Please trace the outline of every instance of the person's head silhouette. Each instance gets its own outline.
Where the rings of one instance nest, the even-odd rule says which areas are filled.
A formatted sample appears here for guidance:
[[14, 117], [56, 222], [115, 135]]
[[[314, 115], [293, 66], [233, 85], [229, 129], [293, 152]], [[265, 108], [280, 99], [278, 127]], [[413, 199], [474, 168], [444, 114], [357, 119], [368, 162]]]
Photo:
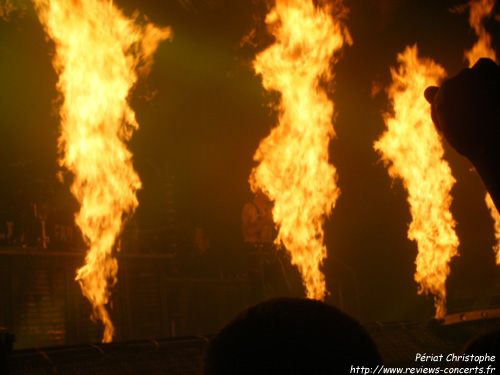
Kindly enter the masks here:
[[382, 362], [376, 346], [364, 328], [354, 319], [334, 307], [315, 300], [292, 298], [276, 298], [249, 308], [239, 315], [230, 323], [213, 339], [208, 347], [204, 371], [205, 375], [240, 375], [289, 374], [349, 374], [351, 367], [361, 366], [374, 368]]

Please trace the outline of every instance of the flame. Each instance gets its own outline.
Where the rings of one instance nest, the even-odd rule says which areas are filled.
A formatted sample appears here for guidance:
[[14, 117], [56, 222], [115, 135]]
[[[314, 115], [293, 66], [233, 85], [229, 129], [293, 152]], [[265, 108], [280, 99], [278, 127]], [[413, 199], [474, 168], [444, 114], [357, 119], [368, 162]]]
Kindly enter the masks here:
[[431, 121], [429, 104], [424, 99], [423, 92], [428, 86], [435, 85], [446, 75], [444, 69], [429, 59], [419, 59], [416, 45], [408, 48], [403, 53], [398, 55], [399, 69], [391, 68], [393, 82], [389, 90], [389, 97], [394, 110], [394, 115], [385, 115], [387, 130], [375, 144], [375, 149], [382, 154], [382, 158], [392, 179], [401, 178], [408, 193], [408, 200], [413, 219], [408, 232], [408, 238], [417, 242], [418, 246], [415, 279], [420, 284], [419, 293], [434, 294], [437, 319], [443, 317], [446, 311], [445, 305], [446, 297], [445, 281], [449, 273], [449, 260], [456, 255], [459, 242], [454, 230], [455, 222], [449, 210], [452, 199], [449, 193], [455, 181], [449, 166], [442, 158], [444, 152], [440, 137]]
[[[470, 9], [469, 20], [470, 25], [474, 30], [478, 38], [477, 42], [473, 45], [472, 49], [465, 52], [464, 54], [471, 68], [479, 59], [484, 57], [489, 58], [497, 62], [496, 52], [491, 48], [491, 36], [486, 30], [483, 24], [483, 20], [491, 15], [496, 0], [472, 0], [469, 4]], [[486, 193], [485, 201], [492, 217], [494, 221], [495, 237], [497, 242], [493, 248], [496, 254], [496, 263], [500, 265], [500, 215], [489, 193]]]
[[[254, 63], [255, 73], [262, 75], [264, 89], [278, 91], [281, 95], [279, 106], [279, 125], [273, 129], [268, 137], [262, 140], [253, 158], [260, 163], [251, 173], [250, 182], [253, 192], [260, 188], [274, 201], [273, 218], [279, 230], [275, 243], [282, 243], [291, 255], [291, 262], [299, 268], [309, 298], [324, 299], [326, 290], [324, 274], [319, 269], [328, 252], [323, 242], [324, 236], [323, 225], [325, 216], [330, 214], [340, 193], [336, 183], [336, 170], [329, 162], [328, 148], [330, 140], [335, 134], [332, 126], [333, 105], [320, 85], [321, 81], [331, 81], [330, 64], [335, 53], [340, 50], [345, 42], [352, 43], [348, 30], [340, 23], [341, 11], [335, 19], [330, 14], [332, 10], [329, 6], [315, 7], [312, 0], [277, 0], [275, 6], [266, 17], [266, 23], [275, 36], [275, 43], [256, 56]], [[343, 9], [339, 1], [336, 6]]]
[[485, 201], [487, 206], [494, 221], [495, 238], [497, 243], [492, 247], [496, 254], [496, 264], [500, 265], [500, 215], [489, 193], [487, 193], [485, 197]]
[[101, 320], [104, 325], [103, 342], [110, 342], [114, 333], [114, 328], [105, 306], [109, 302], [110, 289], [117, 281], [117, 261], [112, 255], [112, 250], [127, 216], [133, 213], [138, 204], [136, 192], [142, 185], [132, 166], [132, 156], [124, 143], [138, 127], [134, 113], [127, 101], [130, 90], [139, 77], [136, 72], [147, 73], [152, 61], [152, 55], [160, 42], [170, 36], [170, 30], [166, 28], [160, 29], [148, 23], [144, 26], [137, 24], [137, 16], [129, 20], [108, 0], [34, 0], [39, 18], [50, 38], [54, 41], [56, 52], [53, 58], [53, 65], [59, 76], [57, 87], [64, 98], [60, 108], [61, 134], [59, 139], [60, 165], [73, 172], [71, 191], [81, 205], [76, 221], [89, 248], [85, 260], [85, 265], [77, 271], [76, 279], [80, 283], [83, 293], [93, 305], [93, 318]]
[[0, 4], [0, 19], [1, 19], [7, 22], [10, 20], [11, 14], [17, 10], [17, 7], [13, 4], [11, 0], [7, 0], [1, 3]]
[[491, 15], [491, 13], [495, 4], [495, 0], [472, 0], [469, 4], [470, 9], [469, 18], [469, 23], [474, 30], [478, 38], [472, 49], [466, 51], [464, 54], [469, 63], [469, 67], [472, 67], [480, 58], [485, 57], [490, 58], [496, 62], [496, 55], [494, 51], [491, 47], [491, 36], [486, 30], [483, 24], [484, 19]]

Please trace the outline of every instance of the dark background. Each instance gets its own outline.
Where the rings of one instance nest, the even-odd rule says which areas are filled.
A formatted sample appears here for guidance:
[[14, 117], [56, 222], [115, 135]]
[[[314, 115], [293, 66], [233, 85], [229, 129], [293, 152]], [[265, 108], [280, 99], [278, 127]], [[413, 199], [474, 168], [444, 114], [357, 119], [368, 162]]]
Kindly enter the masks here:
[[[185, 0], [141, 1], [121, 0], [114, 2], [129, 16], [137, 9], [157, 25], [173, 27], [173, 42], [163, 42], [158, 49], [150, 76], [133, 90], [131, 99], [140, 127], [128, 144], [134, 155], [134, 164], [143, 182], [143, 188], [138, 194], [140, 204], [135, 216], [138, 226], [145, 229], [159, 227], [165, 221], [166, 185], [173, 177], [177, 220], [205, 228], [211, 243], [211, 251], [230, 266], [242, 245], [240, 219], [242, 206], [251, 198], [248, 179], [259, 142], [275, 124], [275, 115], [267, 105], [269, 98], [251, 68], [251, 59], [271, 41], [265, 34], [264, 20], [267, 8], [263, 1], [231, 0]], [[411, 219], [402, 183], [393, 183], [372, 146], [386, 128], [381, 115], [389, 109], [385, 91], [371, 97], [373, 84], [389, 87], [391, 80], [389, 67], [396, 65], [396, 56], [408, 45], [418, 44], [420, 56], [431, 57], [453, 75], [467, 66], [462, 53], [474, 44], [476, 36], [469, 26], [466, 14], [452, 14], [449, 9], [465, 2], [426, 0], [345, 0], [350, 12], [346, 23], [355, 44], [345, 48], [335, 68], [335, 86], [331, 95], [337, 114], [335, 125], [337, 136], [330, 144], [330, 160], [337, 168], [341, 195], [331, 216], [325, 223], [328, 258], [323, 266], [330, 295], [326, 301], [336, 304], [365, 321], [423, 320], [433, 316], [432, 298], [417, 295], [417, 285], [413, 279], [417, 246], [405, 237]], [[26, 204], [22, 197], [53, 191], [59, 205], [77, 209], [65, 186], [56, 181], [58, 118], [54, 103], [58, 95], [55, 89], [57, 78], [51, 64], [52, 45], [47, 42], [31, 2], [17, 3], [25, 8], [11, 14], [9, 21], [0, 21], [0, 197], [3, 206]], [[479, 298], [497, 285], [498, 273], [492, 248], [494, 244], [493, 224], [484, 202], [485, 190], [479, 178], [465, 159], [445, 145], [447, 158], [458, 181], [453, 189], [452, 212], [457, 223], [461, 255], [452, 261], [448, 289], [455, 296], [470, 290]], [[496, 49], [500, 34], [499, 23], [492, 18], [485, 23]], [[240, 45], [240, 41], [253, 27], [257, 30], [259, 46]]]

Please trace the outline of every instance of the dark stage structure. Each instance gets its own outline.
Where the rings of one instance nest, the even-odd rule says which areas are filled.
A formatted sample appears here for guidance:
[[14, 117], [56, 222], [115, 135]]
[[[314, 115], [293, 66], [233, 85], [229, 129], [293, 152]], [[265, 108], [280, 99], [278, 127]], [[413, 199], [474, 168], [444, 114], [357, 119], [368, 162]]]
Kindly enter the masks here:
[[[214, 334], [249, 304], [251, 284], [247, 276], [218, 273], [209, 258], [192, 250], [190, 230], [181, 226], [156, 230], [152, 233], [128, 228], [121, 237], [121, 251], [116, 253], [119, 262], [118, 281], [114, 287], [108, 308], [115, 328], [114, 343], [101, 344], [103, 330], [102, 323], [91, 321], [91, 303], [82, 295], [79, 284], [75, 280], [75, 272], [84, 262], [84, 248], [71, 240], [71, 227], [47, 225], [47, 237], [53, 239], [44, 247], [41, 241], [19, 245], [6, 243], [0, 246], [0, 291], [6, 303], [0, 304], [1, 349], [4, 372], [17, 374], [200, 374], [205, 350], [210, 337]], [[450, 302], [450, 313], [444, 321], [375, 323], [364, 325], [375, 341], [387, 366], [415, 366], [415, 353], [457, 354], [469, 340], [477, 335], [500, 327], [500, 300], [494, 296], [480, 306], [474, 299], [464, 297]]]
[[[113, 341], [125, 341], [149, 338], [186, 336], [200, 334], [214, 333], [247, 305], [247, 281], [243, 278], [212, 277], [196, 278], [179, 274], [179, 260], [174, 253], [141, 253], [129, 254], [125, 252], [118, 255], [119, 266], [118, 281], [113, 289], [109, 309], [116, 333]], [[6, 302], [0, 305], [0, 325], [16, 336], [15, 349], [64, 345], [74, 345], [101, 341], [103, 329], [101, 323], [90, 320], [91, 306], [87, 299], [82, 295], [79, 284], [75, 281], [75, 270], [83, 264], [83, 254], [51, 251], [47, 249], [3, 247], [0, 251], [0, 292]]]
[[[45, 225], [45, 235], [52, 240], [43, 245], [43, 231], [31, 230], [36, 236], [23, 235], [23, 244], [13, 235], [0, 246], [0, 292], [5, 303], [0, 304], [1, 355], [4, 372], [18, 374], [200, 374], [206, 346], [212, 336], [251, 302], [251, 282], [246, 275], [220, 272], [213, 259], [196, 251], [192, 243], [192, 229], [179, 224], [151, 231], [138, 231], [132, 226], [127, 227], [120, 240], [121, 250], [115, 253], [120, 266], [108, 308], [115, 328], [114, 343], [101, 345], [103, 327], [101, 323], [92, 321], [90, 303], [82, 294], [79, 284], [75, 280], [75, 272], [84, 262], [84, 248], [71, 233], [77, 230], [71, 225], [53, 224]], [[386, 366], [415, 366], [415, 353], [457, 354], [469, 340], [477, 335], [500, 327], [500, 297], [493, 295], [480, 305], [475, 299], [464, 295], [450, 300], [450, 313], [443, 321], [375, 323], [364, 324], [378, 346]], [[423, 366], [436, 366], [434, 362]], [[43, 227], [38, 220], [37, 228]]]

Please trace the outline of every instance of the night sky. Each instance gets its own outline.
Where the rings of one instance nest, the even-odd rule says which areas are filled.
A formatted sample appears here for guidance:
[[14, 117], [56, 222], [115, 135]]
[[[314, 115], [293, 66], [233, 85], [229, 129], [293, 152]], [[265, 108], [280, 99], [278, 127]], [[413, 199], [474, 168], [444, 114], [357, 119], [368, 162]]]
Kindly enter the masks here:
[[[211, 251], [230, 261], [242, 247], [240, 216], [242, 207], [252, 197], [247, 180], [254, 163], [253, 155], [259, 143], [276, 123], [276, 115], [268, 105], [271, 96], [262, 89], [260, 78], [252, 72], [251, 62], [255, 55], [272, 41], [265, 29], [266, 3], [259, 0], [185, 0], [141, 1], [124, 0], [114, 2], [129, 16], [137, 9], [158, 26], [172, 26], [174, 39], [160, 44], [150, 76], [138, 85], [130, 96], [140, 127], [128, 144], [134, 155], [134, 165], [143, 182], [136, 219], [140, 228], [160, 227], [165, 217], [165, 183], [174, 177], [175, 201], [179, 221], [205, 228], [211, 242]], [[396, 65], [396, 55], [417, 42], [420, 57], [430, 57], [443, 66], [451, 77], [467, 66], [462, 53], [477, 41], [465, 14], [453, 14], [449, 9], [465, 2], [442, 0], [346, 0], [345, 4], [350, 10], [346, 23], [355, 44], [345, 47], [335, 68], [335, 83], [330, 94], [336, 109], [335, 129], [338, 136], [330, 144], [330, 160], [337, 168], [341, 194], [332, 215], [325, 223], [328, 256], [324, 268], [330, 293], [327, 302], [339, 305], [339, 281], [342, 285], [342, 307], [364, 321], [426, 320], [433, 315], [432, 298], [417, 295], [417, 285], [413, 280], [417, 245], [405, 237], [411, 217], [401, 182], [392, 182], [373, 145], [385, 129], [382, 114], [389, 110], [387, 96], [383, 90], [375, 96], [371, 95], [373, 85], [388, 87], [391, 81], [390, 67]], [[8, 21], [0, 21], [0, 198], [20, 189], [45, 189], [47, 184], [53, 186], [61, 202], [69, 202], [67, 188], [56, 181], [58, 121], [55, 105], [58, 95], [55, 89], [57, 78], [51, 64], [52, 46], [46, 39], [31, 2], [17, 0], [24, 9], [12, 13]], [[453, 189], [452, 212], [457, 223], [461, 256], [452, 261], [448, 289], [453, 295], [472, 289], [478, 298], [499, 282], [492, 248], [494, 244], [493, 223], [483, 202], [485, 189], [469, 162], [445, 144], [446, 156], [458, 181]], [[494, 49], [500, 42], [500, 23], [491, 18], [485, 25], [492, 35]], [[257, 46], [239, 43], [254, 27], [257, 35]]]

